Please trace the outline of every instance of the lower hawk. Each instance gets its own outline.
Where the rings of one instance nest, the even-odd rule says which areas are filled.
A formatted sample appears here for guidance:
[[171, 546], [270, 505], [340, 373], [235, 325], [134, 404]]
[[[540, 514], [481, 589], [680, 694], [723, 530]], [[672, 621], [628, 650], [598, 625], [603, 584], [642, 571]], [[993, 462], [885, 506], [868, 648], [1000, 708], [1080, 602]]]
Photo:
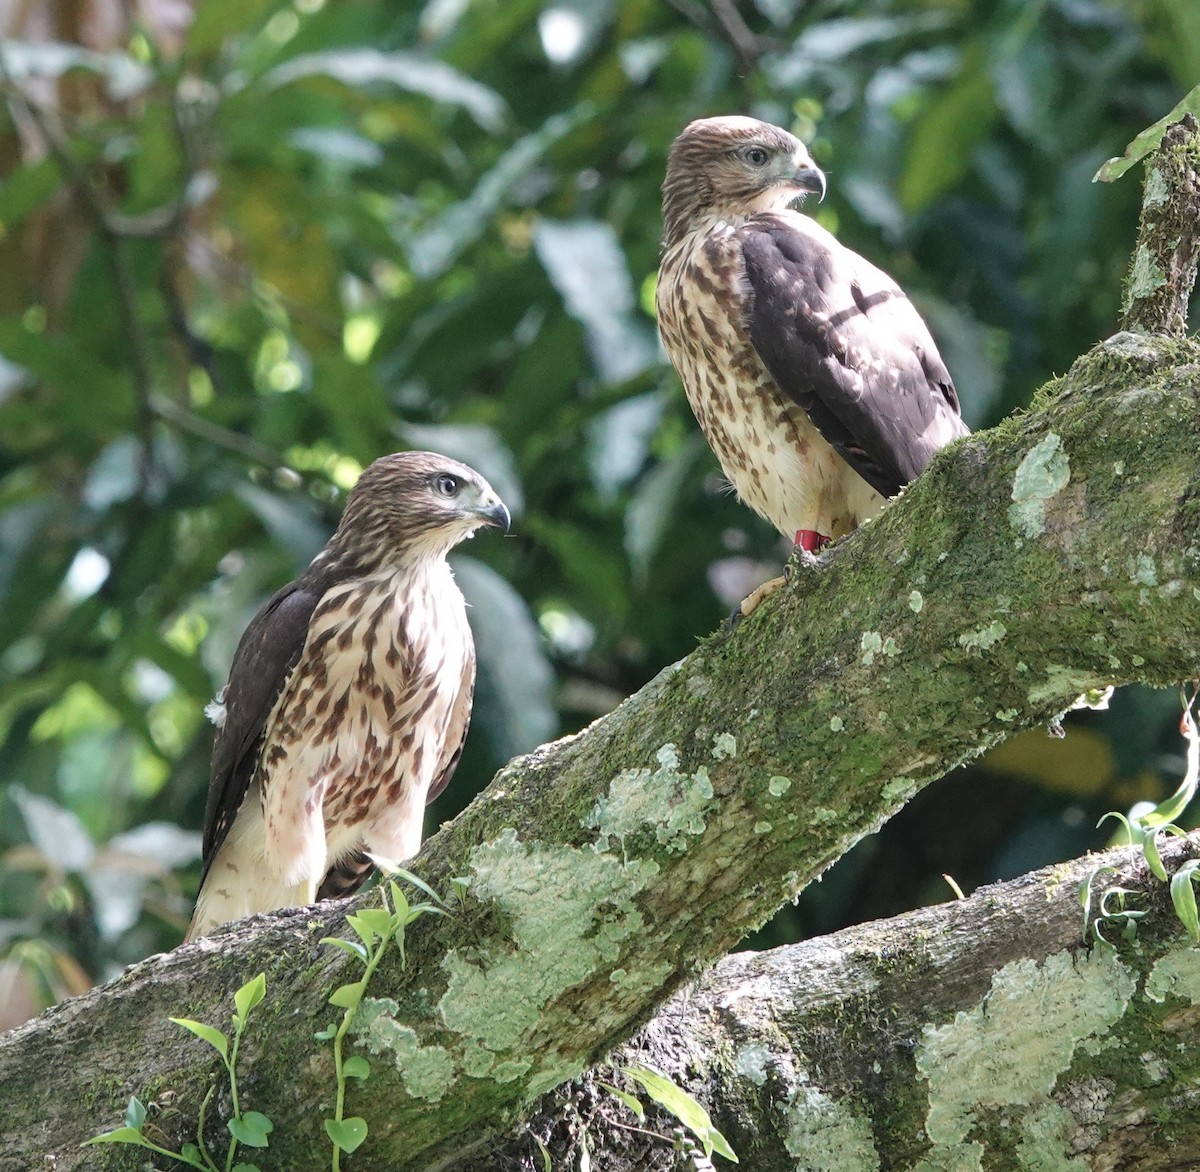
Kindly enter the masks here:
[[267, 600], [238, 642], [228, 681], [210, 712], [217, 724], [204, 833], [204, 875], [187, 939], [195, 938], [236, 917], [350, 893], [364, 882], [374, 862], [396, 864], [420, 847], [424, 806], [447, 785], [460, 756], [471, 711], [476, 655], [463, 601], [445, 555], [484, 525], [509, 526], [509, 512], [482, 476], [459, 462], [425, 451], [383, 456], [364, 471], [349, 498], [337, 531], [302, 574]]

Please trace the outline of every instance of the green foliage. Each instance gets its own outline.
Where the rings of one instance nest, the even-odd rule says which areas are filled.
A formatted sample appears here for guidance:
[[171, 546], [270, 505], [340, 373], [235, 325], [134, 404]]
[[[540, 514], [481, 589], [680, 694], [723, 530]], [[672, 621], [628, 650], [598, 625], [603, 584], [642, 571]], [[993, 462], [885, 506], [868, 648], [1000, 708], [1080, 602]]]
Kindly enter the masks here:
[[[1133, 812], [1129, 816], [1111, 810], [1100, 819], [1100, 826], [1109, 819], [1117, 821], [1125, 832], [1127, 846], [1140, 850], [1151, 873], [1161, 882], [1168, 883], [1168, 873], [1162, 860], [1158, 844], [1158, 835], [1166, 833], [1182, 837], [1185, 833], [1176, 823], [1193, 801], [1200, 779], [1200, 735], [1193, 712], [1197, 694], [1193, 691], [1192, 696], [1181, 696], [1183, 709], [1179, 730], [1187, 745], [1186, 770], [1176, 790], [1162, 802]], [[1091, 929], [1098, 941], [1107, 942], [1101, 928], [1106, 923], [1120, 925], [1123, 938], [1131, 941], [1136, 935], [1136, 923], [1146, 912], [1126, 909], [1125, 898], [1138, 893], [1122, 887], [1104, 887], [1097, 904], [1093, 888], [1113, 869], [1098, 867], [1085, 879], [1080, 888], [1080, 898], [1084, 911], [1084, 935]], [[1187, 860], [1169, 879], [1171, 897], [1178, 917], [1191, 938], [1200, 943], [1200, 924], [1193, 884], [1200, 880], [1196, 873], [1200, 860]]]
[[[341, 1020], [314, 1034], [318, 1041], [332, 1041], [337, 1085], [334, 1117], [324, 1119], [324, 1127], [332, 1145], [331, 1172], [339, 1172], [342, 1153], [352, 1154], [368, 1136], [368, 1123], [361, 1116], [345, 1117], [344, 1110], [347, 1083], [350, 1078], [366, 1081], [371, 1073], [369, 1061], [361, 1055], [344, 1056], [345, 1038], [353, 1023], [374, 972], [393, 942], [405, 964], [404, 942], [407, 926], [424, 914], [445, 914], [442, 902], [427, 884], [416, 875], [402, 869], [388, 869], [386, 882], [380, 886], [381, 907], [363, 909], [346, 917], [347, 923], [357, 936], [357, 941], [328, 936], [321, 941], [348, 953], [364, 963], [363, 975], [358, 981], [341, 985], [330, 994], [328, 1004], [343, 1010]], [[400, 878], [430, 897], [431, 903], [411, 904], [395, 878]]]
[[[830, 174], [830, 196], [815, 214], [852, 246], [898, 277], [928, 318], [979, 427], [1012, 412], [1048, 377], [1112, 329], [1138, 205], [1137, 184], [1091, 185], [1090, 176], [1195, 85], [1196, 23], [1186, 0], [1156, 6], [762, 3], [741, 8], [748, 34], [712, 9], [641, 1], [400, 5], [295, 0], [200, 0], [188, 27], [160, 28], [151, 17], [91, 44], [85, 5], [64, 11], [50, 43], [14, 15], [0, 58], [0, 954], [26, 992], [15, 1014], [38, 1006], [178, 941], [193, 897], [212, 732], [203, 705], [221, 687], [238, 636], [256, 609], [326, 539], [357, 470], [386, 450], [429, 445], [476, 464], [502, 492], [514, 515], [513, 537], [481, 539], [456, 563], [476, 623], [480, 673], [475, 718], [459, 775], [430, 813], [430, 826], [458, 811], [510, 755], [583, 726], [693, 647], [787, 552], [724, 488], [655, 339], [646, 294], [658, 265], [659, 187], [666, 147], [692, 116], [747, 110], [799, 131]], [[969, 881], [1084, 847], [1092, 838], [1070, 834], [1062, 813], [1081, 802], [1041, 782], [1020, 823], [1002, 818], [972, 857], [990, 860], [991, 874], [970, 877], [954, 859], [878, 887], [919, 903], [928, 877], [948, 869]], [[1113, 785], [1156, 794], [1161, 772], [1141, 778], [1167, 715], [1167, 701], [1131, 697], [1088, 725], [1122, 760]], [[802, 927], [836, 926], [863, 906], [850, 880], [827, 879]], [[1121, 802], [1089, 792], [1086, 814]], [[927, 843], [937, 820], [919, 819]]]
[[705, 1156], [711, 1158], [714, 1152], [735, 1164], [739, 1160], [723, 1135], [713, 1124], [708, 1112], [689, 1094], [670, 1079], [658, 1072], [639, 1065], [622, 1067], [623, 1072], [640, 1085], [650, 1097], [692, 1133], [703, 1147]]
[[[251, 1012], [264, 998], [266, 990], [265, 974], [260, 973], [234, 993], [233, 1040], [218, 1028], [186, 1018], [169, 1019], [211, 1046], [219, 1056], [226, 1070], [233, 1111], [226, 1125], [231, 1137], [224, 1163], [224, 1172], [259, 1172], [258, 1165], [242, 1162], [234, 1163], [239, 1144], [254, 1148], [267, 1148], [273, 1123], [267, 1116], [257, 1111], [241, 1112], [239, 1101], [236, 1066], [239, 1047]], [[209, 1152], [204, 1140], [205, 1116], [215, 1088], [211, 1087], [200, 1110], [196, 1133], [197, 1143], [184, 1143], [178, 1152], [161, 1146], [146, 1135], [147, 1109], [137, 1097], [130, 1098], [124, 1126], [91, 1138], [86, 1144], [125, 1143], [165, 1155], [204, 1172], [221, 1172], [221, 1168]]]

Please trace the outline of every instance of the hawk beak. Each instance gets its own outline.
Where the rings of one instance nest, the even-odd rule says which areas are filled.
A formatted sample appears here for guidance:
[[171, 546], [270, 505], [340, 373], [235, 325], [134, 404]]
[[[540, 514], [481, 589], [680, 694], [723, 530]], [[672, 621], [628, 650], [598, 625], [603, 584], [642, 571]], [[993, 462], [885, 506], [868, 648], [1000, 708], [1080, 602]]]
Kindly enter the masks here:
[[507, 532], [510, 527], [511, 520], [509, 511], [503, 503], [497, 499], [490, 502], [481, 502], [475, 511], [487, 524], [502, 528]]
[[818, 195], [820, 203], [824, 199], [826, 192], [826, 179], [824, 173], [814, 164], [809, 163], [797, 169], [792, 177], [792, 182], [804, 192]]

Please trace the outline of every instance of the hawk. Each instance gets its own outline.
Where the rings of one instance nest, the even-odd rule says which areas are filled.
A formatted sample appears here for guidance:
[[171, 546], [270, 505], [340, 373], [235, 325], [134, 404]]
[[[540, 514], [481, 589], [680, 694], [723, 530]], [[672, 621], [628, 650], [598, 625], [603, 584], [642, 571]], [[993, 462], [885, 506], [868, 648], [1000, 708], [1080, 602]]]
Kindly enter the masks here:
[[403, 452], [379, 458], [360, 475], [334, 535], [303, 573], [265, 602], [239, 641], [227, 684], [211, 707], [216, 733], [203, 839], [204, 873], [187, 939], [193, 939], [236, 917], [354, 892], [365, 880], [373, 861], [396, 863], [418, 852], [424, 807], [448, 784], [460, 756], [470, 716], [476, 658], [463, 600], [445, 555], [483, 525], [509, 527], [509, 513], [494, 490], [470, 467], [432, 452]]
[[967, 432], [950, 376], [923, 321], [894, 281], [793, 206], [807, 194], [825, 195], [825, 178], [802, 143], [789, 132], [750, 117], [728, 116], [695, 120], [673, 141], [663, 184], [664, 250], [655, 297], [659, 329], [694, 413], [729, 480], [742, 500], [808, 553], [855, 528], [920, 473], [938, 448]]

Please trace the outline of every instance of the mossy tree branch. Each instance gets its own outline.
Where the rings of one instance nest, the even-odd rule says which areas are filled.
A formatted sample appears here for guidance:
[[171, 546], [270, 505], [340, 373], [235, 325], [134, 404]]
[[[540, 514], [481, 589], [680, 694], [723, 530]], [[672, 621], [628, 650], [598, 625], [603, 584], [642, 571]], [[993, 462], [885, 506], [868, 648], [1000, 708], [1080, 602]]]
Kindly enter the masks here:
[[[1087, 688], [1138, 681], [1164, 686], [1194, 675], [1200, 651], [1200, 346], [1122, 334], [1082, 358], [1033, 413], [953, 446], [881, 517], [826, 553], [733, 633], [717, 635], [589, 730], [510, 764], [462, 815], [428, 842], [415, 866], [439, 892], [457, 875], [471, 880], [449, 917], [419, 921], [410, 932], [407, 969], [393, 955], [378, 971], [371, 1029], [351, 1041], [375, 1069], [349, 1106], [372, 1122], [371, 1138], [352, 1158], [359, 1169], [448, 1167], [519, 1115], [523, 1104], [577, 1073], [640, 1025], [665, 997], [714, 961], [927, 782], [1016, 730], [1049, 722]], [[230, 992], [255, 972], [266, 971], [269, 990], [244, 1049], [244, 1101], [275, 1119], [271, 1167], [312, 1168], [333, 1086], [330, 1055], [311, 1036], [333, 1017], [323, 1003], [331, 987], [356, 978], [356, 962], [318, 942], [344, 929], [344, 907], [325, 905], [269, 917], [140, 965], [109, 987], [60, 1006], [10, 1036], [0, 1053], [8, 1117], [0, 1168], [27, 1168], [30, 1152], [55, 1154], [60, 1170], [81, 1166], [78, 1142], [117, 1123], [131, 1092], [170, 1103], [156, 1121], [173, 1138], [185, 1133], [214, 1074], [207, 1051], [166, 1022], [171, 1014], [227, 1024]], [[89, 1149], [87, 1168], [129, 1167], [119, 1151]]]
[[[1195, 1108], [1200, 1061], [1200, 957], [1175, 916], [1166, 885], [1152, 877], [1140, 852], [1122, 848], [981, 889], [971, 897], [767, 952], [731, 954], [670, 1000], [646, 1027], [588, 1074], [545, 1096], [511, 1140], [455, 1166], [457, 1172], [539, 1168], [536, 1135], [558, 1168], [577, 1168], [582, 1147], [604, 1172], [690, 1172], [698, 1166], [675, 1118], [651, 1105], [644, 1125], [600, 1083], [638, 1090], [621, 1068], [645, 1064], [663, 1072], [705, 1105], [744, 1166], [762, 1172], [944, 1168], [1072, 1169], [1193, 1167], [1200, 1158], [1200, 1117]], [[1090, 887], [1092, 916], [1122, 906], [1112, 893], [1125, 888], [1124, 908], [1138, 916], [1136, 943], [1122, 941], [1122, 921], [1101, 922], [1101, 937], [1119, 946], [1087, 948], [1078, 891]], [[1167, 869], [1196, 854], [1200, 837], [1165, 846]]]
[[1146, 162], [1146, 177], [1138, 238], [1126, 284], [1121, 324], [1124, 330], [1181, 337], [1187, 332], [1189, 302], [1195, 283], [1200, 246], [1200, 125], [1192, 114], [1187, 114], [1165, 130], [1160, 147]]

